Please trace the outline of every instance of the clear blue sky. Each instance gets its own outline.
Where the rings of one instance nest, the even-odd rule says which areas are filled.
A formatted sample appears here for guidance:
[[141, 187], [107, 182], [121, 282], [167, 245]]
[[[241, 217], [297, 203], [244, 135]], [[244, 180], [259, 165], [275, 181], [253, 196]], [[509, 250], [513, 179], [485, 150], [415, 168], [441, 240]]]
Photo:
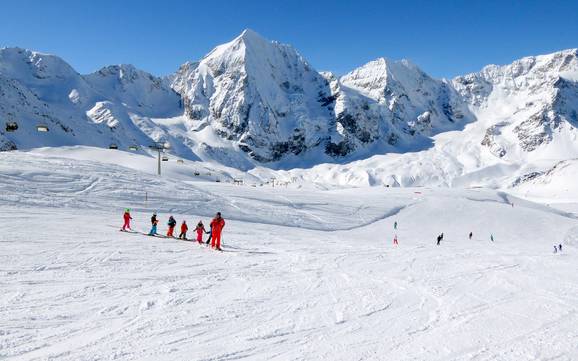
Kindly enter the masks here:
[[17, 46], [60, 55], [81, 73], [91, 72], [105, 65], [129, 63], [157, 75], [172, 73], [185, 61], [199, 59], [214, 47], [235, 37], [245, 28], [251, 28], [267, 38], [291, 44], [318, 70], [330, 70], [341, 74], [380, 56], [396, 59], [408, 58], [432, 75], [438, 77], [449, 77], [478, 70], [488, 63], [504, 64], [523, 56], [541, 54], [578, 46], [578, 1], [489, 0], [439, 1], [362, 1], [289, 0], [279, 1], [232, 1], [226, 0], [188, 1], [168, 0], [148, 1], [118, 0], [2, 1], [0, 5], [0, 47]]

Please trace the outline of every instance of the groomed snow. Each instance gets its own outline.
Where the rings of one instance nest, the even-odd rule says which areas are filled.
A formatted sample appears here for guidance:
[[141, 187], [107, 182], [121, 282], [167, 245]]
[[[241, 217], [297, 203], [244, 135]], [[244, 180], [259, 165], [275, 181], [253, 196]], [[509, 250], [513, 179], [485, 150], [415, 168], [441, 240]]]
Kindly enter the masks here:
[[[370, 188], [320, 190], [306, 184], [277, 187], [208, 182], [189, 173], [199, 165], [167, 163], [164, 177], [155, 176], [155, 158], [106, 150], [71, 148], [59, 150], [0, 153], [0, 220], [4, 229], [0, 237], [0, 358], [15, 360], [508, 360], [578, 360], [578, 274], [575, 267], [578, 242], [578, 214], [486, 189]], [[119, 232], [123, 209], [132, 208], [134, 229], [146, 233], [152, 211], [159, 211], [162, 233], [169, 213], [192, 226], [220, 209], [227, 220], [222, 254], [195, 243]], [[563, 253], [553, 254], [553, 244], [564, 243]], [[444, 239], [438, 248], [435, 237], [444, 231]], [[396, 232], [400, 246], [391, 245]], [[400, 223], [397, 231], [393, 231], [393, 221]]]

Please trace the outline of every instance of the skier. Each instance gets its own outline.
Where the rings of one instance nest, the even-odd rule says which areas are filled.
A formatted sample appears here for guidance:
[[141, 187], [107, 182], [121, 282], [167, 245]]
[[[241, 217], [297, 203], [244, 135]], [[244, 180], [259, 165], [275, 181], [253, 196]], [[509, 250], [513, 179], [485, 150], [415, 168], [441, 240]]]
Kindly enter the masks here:
[[437, 238], [437, 245], [439, 246], [442, 239], [443, 238], [442, 235], [438, 235]]
[[127, 227], [130, 230], [132, 230], [130, 226], [130, 221], [132, 218], [130, 214], [130, 209], [126, 208], [124, 213], [123, 216], [124, 223], [122, 227], [121, 231], [126, 231]]
[[394, 230], [396, 230], [398, 225], [397, 221], [395, 221], [394, 224]]
[[158, 221], [156, 212], [155, 214], [154, 212], [151, 218], [151, 224], [152, 226], [150, 231], [148, 235], [151, 236], [153, 236], [157, 234], [157, 227]]
[[212, 221], [210, 224], [210, 229], [208, 233], [209, 235], [208, 239], [207, 239], [206, 243], [207, 247], [210, 243], [212, 239]]
[[224, 220], [221, 216], [221, 212], [217, 212], [215, 218], [211, 221], [212, 235], [211, 247], [217, 249], [217, 250], [221, 250], [220, 244], [221, 242], [221, 232], [225, 225], [225, 221]]
[[560, 252], [562, 252], [562, 244], [559, 244], [558, 247]]
[[197, 241], [200, 245], [201, 244], [203, 243], [202, 239], [203, 235], [203, 231], [204, 233], [208, 233], [205, 229], [203, 223], [200, 220], [195, 229], [195, 230], [197, 233]]
[[469, 234], [469, 239], [471, 240], [473, 236], [473, 234], [471, 231]]
[[396, 245], [398, 245], [398, 242], [397, 235], [395, 235], [393, 240], [393, 244]]
[[167, 224], [168, 224], [169, 228], [168, 227], [167, 237], [174, 237], [173, 233], [176, 225], [176, 221], [172, 215], [171, 215]]
[[492, 233], [490, 238], [492, 242], [494, 242], [494, 238]]
[[181, 225], [181, 232], [179, 236], [179, 239], [182, 239], [187, 240], [186, 234], [188, 230], [188, 225], [187, 227], [186, 221], [183, 220], [182, 224]]
[[554, 254], [556, 254], [558, 249], [555, 244], [554, 246]]

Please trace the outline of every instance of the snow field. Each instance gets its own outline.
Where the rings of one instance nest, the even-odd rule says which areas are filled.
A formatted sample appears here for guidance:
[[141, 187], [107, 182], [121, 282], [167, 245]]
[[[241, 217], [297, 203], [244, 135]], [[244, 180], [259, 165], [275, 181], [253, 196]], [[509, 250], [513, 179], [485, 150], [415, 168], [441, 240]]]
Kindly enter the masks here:
[[[578, 237], [578, 221], [576, 215], [486, 189], [368, 188], [323, 191], [252, 187], [164, 178], [104, 163], [16, 152], [0, 155], [0, 221], [5, 231], [0, 235], [0, 358], [23, 360], [427, 360], [569, 360], [578, 359], [576, 246]], [[227, 221], [223, 239], [225, 252], [217, 252], [190, 242], [119, 232], [124, 207], [132, 208], [134, 229], [147, 233], [151, 211], [158, 210], [160, 218], [159, 232], [166, 232], [166, 221], [170, 213], [179, 221], [186, 219], [191, 231], [199, 218], [205, 220], [220, 209]], [[150, 204], [135, 200], [145, 188], [151, 192]], [[552, 245], [566, 241], [563, 253], [553, 255]], [[435, 237], [444, 231], [444, 239], [438, 248]], [[398, 234], [399, 247], [392, 247], [393, 234]], [[398, 231], [393, 230], [393, 221], [399, 221]], [[466, 237], [471, 230], [475, 234], [471, 241]]]

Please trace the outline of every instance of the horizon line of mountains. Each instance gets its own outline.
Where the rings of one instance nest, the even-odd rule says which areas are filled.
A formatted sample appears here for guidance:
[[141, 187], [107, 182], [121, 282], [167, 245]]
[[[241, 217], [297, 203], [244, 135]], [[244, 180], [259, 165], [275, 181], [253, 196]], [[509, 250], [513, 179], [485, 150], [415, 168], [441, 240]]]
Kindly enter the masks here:
[[[474, 123], [482, 125], [477, 152], [487, 152], [499, 159], [522, 159], [529, 154], [547, 153], [552, 142], [574, 142], [578, 125], [578, 49], [569, 49], [547, 55], [526, 57], [504, 66], [488, 65], [480, 71], [451, 79], [434, 79], [407, 60], [394, 61], [378, 58], [340, 77], [330, 72], [317, 72], [292, 46], [268, 40], [251, 30], [246, 30], [230, 42], [218, 46], [199, 61], [185, 63], [175, 73], [165, 77], [157, 77], [129, 65], [107, 66], [92, 74], [81, 75], [59, 57], [17, 48], [0, 48], [0, 150], [27, 149], [44, 146], [85, 145], [133, 150], [156, 141], [169, 141], [173, 153], [191, 160], [213, 161], [241, 169], [249, 169], [258, 165], [276, 168], [287, 168], [331, 162], [343, 163], [379, 154], [421, 151], [433, 147], [435, 135], [450, 131], [466, 131], [467, 126]], [[568, 154], [559, 157], [578, 157], [573, 147]], [[50, 131], [42, 133], [37, 131], [40, 124]]]

